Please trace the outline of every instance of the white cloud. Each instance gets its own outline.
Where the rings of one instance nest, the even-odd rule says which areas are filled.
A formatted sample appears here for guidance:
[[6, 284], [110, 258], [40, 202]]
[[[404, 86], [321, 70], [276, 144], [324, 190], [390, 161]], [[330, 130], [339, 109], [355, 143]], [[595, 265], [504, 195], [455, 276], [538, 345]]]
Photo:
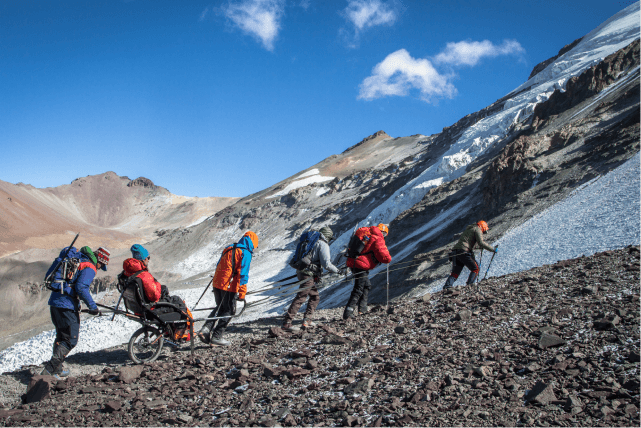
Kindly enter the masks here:
[[523, 54], [525, 51], [521, 45], [515, 40], [504, 40], [503, 44], [497, 46], [487, 40], [481, 41], [464, 41], [447, 43], [445, 50], [437, 55], [433, 60], [437, 63], [458, 66], [466, 65], [469, 66], [474, 66], [484, 57], [495, 57], [500, 55]]
[[346, 17], [355, 27], [358, 31], [362, 31], [363, 29], [380, 25], [391, 25], [396, 21], [398, 14], [397, 10], [389, 4], [384, 3], [380, 0], [348, 0], [348, 4], [344, 12]]
[[376, 26], [387, 25], [389, 26], [395, 23], [398, 18], [400, 9], [399, 4], [396, 0], [386, 3], [380, 0], [348, 0], [348, 5], [341, 13], [347, 22], [348, 27], [339, 29], [339, 34], [343, 37], [350, 48], [355, 48], [358, 46], [361, 32]]
[[404, 48], [390, 54], [380, 63], [374, 67], [372, 75], [364, 80], [360, 86], [359, 99], [371, 100], [387, 96], [407, 96], [410, 90], [415, 89], [419, 91], [421, 99], [427, 102], [431, 102], [437, 98], [452, 98], [456, 95], [457, 91], [453, 84], [448, 81], [452, 76], [440, 75], [428, 59], [414, 59]]
[[277, 36], [281, 26], [281, 19], [284, 12], [285, 0], [244, 0], [239, 2], [230, 3], [222, 8], [223, 13], [229, 20], [243, 31], [259, 40], [267, 50], [272, 51], [274, 48], [274, 41]]

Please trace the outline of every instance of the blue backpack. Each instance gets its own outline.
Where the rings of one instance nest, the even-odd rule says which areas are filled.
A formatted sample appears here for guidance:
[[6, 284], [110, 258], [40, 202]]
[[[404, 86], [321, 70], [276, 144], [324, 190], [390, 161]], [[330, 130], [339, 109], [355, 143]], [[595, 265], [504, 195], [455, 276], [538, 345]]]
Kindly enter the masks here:
[[320, 232], [316, 231], [311, 231], [302, 233], [293, 256], [289, 264], [293, 268], [297, 270], [313, 269], [314, 265], [312, 265], [310, 253], [314, 246], [320, 238]]
[[49, 270], [44, 282], [45, 287], [52, 291], [64, 294], [65, 290], [65, 283], [69, 283], [72, 282], [77, 272], [81, 257], [81, 253], [74, 247], [65, 247], [54, 261]]

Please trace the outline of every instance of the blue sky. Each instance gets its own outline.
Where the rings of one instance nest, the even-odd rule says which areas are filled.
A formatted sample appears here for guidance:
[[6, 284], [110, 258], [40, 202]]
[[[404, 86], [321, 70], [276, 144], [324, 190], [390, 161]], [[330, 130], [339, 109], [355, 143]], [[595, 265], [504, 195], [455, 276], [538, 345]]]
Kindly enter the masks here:
[[216, 1], [136, 0], [49, 1], [7, 0], [0, 3], [0, 180], [50, 187], [69, 183], [75, 178], [111, 171], [134, 178], [143, 176], [181, 196], [243, 196], [261, 190], [359, 142], [363, 138], [381, 129], [394, 137], [437, 133], [457, 120], [494, 102], [525, 81], [536, 64], [556, 54], [561, 47], [584, 35], [634, 1], [452, 1], [444, 2], [376, 0], [244, 0]]

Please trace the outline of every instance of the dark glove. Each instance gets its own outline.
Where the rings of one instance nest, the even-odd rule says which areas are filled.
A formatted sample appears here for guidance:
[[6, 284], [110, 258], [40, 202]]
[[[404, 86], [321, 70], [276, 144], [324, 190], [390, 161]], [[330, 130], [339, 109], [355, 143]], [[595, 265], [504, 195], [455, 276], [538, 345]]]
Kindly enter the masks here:
[[498, 253], [498, 246], [496, 246], [494, 250], [494, 253]]
[[161, 298], [168, 298], [170, 295], [168, 289], [166, 285], [161, 285]]
[[343, 267], [339, 269], [339, 275], [346, 276], [348, 276], [350, 272], [348, 267]]
[[315, 276], [314, 279], [314, 283], [316, 284], [320, 284], [322, 281], [321, 277], [317, 276]]
[[94, 309], [91, 309], [87, 311], [90, 315], [96, 316], [100, 316], [102, 315], [101, 312], [98, 308]]

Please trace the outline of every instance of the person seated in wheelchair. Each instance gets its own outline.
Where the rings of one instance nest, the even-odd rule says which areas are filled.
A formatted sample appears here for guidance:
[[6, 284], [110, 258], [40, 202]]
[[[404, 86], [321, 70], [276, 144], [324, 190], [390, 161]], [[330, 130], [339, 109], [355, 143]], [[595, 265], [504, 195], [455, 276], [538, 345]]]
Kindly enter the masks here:
[[[191, 318], [191, 313], [182, 299], [177, 296], [171, 296], [167, 287], [159, 283], [148, 270], [150, 259], [149, 251], [139, 244], [136, 244], [131, 247], [132, 257], [127, 259], [123, 262], [123, 271], [121, 275], [127, 278], [134, 278], [139, 279], [142, 284], [144, 303], [148, 304], [159, 303], [169, 303], [177, 308], [162, 305], [152, 306], [151, 310], [161, 321], [177, 321], [181, 319], [187, 319], [186, 314]], [[177, 323], [173, 324], [175, 335], [174, 339], [184, 338], [189, 339], [189, 333], [184, 331], [189, 327], [188, 323]], [[128, 296], [124, 296], [126, 300]]]

